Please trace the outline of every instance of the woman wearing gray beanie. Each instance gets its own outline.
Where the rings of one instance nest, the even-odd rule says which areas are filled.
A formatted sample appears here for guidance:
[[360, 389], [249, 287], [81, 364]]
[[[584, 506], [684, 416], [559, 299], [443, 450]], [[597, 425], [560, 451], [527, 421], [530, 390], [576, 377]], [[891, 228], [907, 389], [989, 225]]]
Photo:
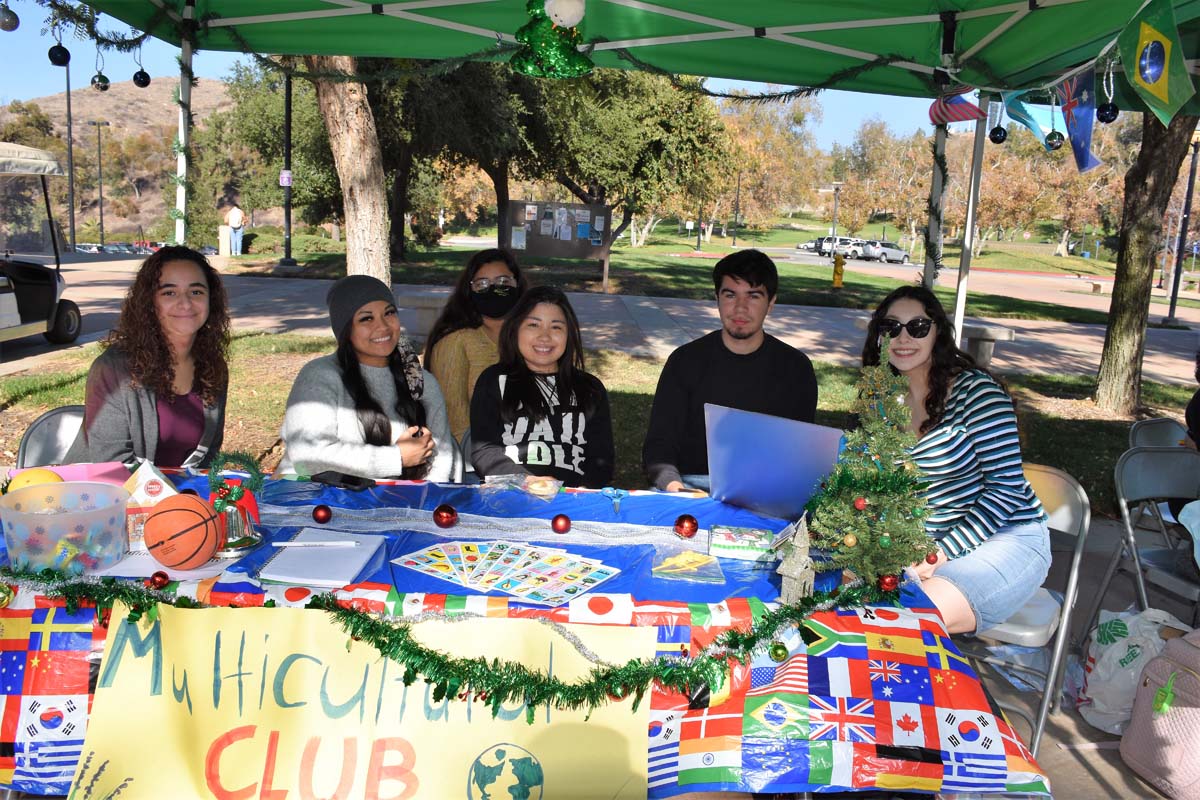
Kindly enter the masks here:
[[327, 296], [331, 326], [338, 343], [337, 351], [306, 364], [298, 374], [288, 399], [282, 431], [286, 452], [278, 470], [284, 474], [316, 475], [328, 471], [369, 478], [425, 478], [435, 481], [455, 480], [461, 473], [461, 464], [449, 430], [443, 396], [434, 376], [421, 369], [414, 347], [403, 337], [392, 292], [380, 279], [362, 275], [351, 275], [334, 282]]

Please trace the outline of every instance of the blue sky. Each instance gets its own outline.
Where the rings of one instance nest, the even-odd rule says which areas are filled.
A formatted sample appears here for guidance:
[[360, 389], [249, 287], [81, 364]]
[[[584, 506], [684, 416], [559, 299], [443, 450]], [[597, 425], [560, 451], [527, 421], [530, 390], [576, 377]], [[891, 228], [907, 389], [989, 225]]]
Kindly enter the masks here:
[[[6, 67], [0, 70], [0, 105], [59, 93], [65, 89], [63, 70], [50, 64], [45, 53], [55, 43], [53, 38], [40, 32], [45, 11], [32, 3], [18, 1], [11, 6], [21, 17], [20, 27], [15, 32], [0, 32], [0, 60]], [[825, 91], [818, 96], [823, 112], [823, 121], [815, 130], [817, 145], [826, 150], [834, 143], [849, 144], [862, 121], [877, 116], [883, 118], [896, 133], [907, 134], [918, 128], [931, 132], [927, 116], [928, 100], [835, 91]], [[143, 49], [142, 64], [155, 80], [172, 78], [178, 75], [177, 48], [153, 40]], [[72, 52], [71, 77], [72, 88], [86, 87], [95, 71], [96, 48], [88, 42], [68, 38], [63, 44]], [[202, 51], [196, 55], [194, 66], [197, 76], [220, 79], [226, 76], [238, 57], [234, 54]], [[137, 68], [133, 55], [109, 51], [104, 54], [104, 73], [113, 81], [128, 81]], [[753, 92], [766, 90], [766, 86], [715, 80], [711, 85], [721, 90], [737, 87]]]

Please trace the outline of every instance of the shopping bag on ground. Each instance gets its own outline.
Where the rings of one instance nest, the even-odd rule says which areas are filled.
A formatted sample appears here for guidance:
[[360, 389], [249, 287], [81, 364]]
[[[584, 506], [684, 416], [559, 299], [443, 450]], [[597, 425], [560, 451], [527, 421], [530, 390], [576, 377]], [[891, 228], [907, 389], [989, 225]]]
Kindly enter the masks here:
[[1158, 632], [1164, 626], [1189, 631], [1190, 627], [1173, 616], [1157, 608], [1139, 612], [1101, 612], [1099, 625], [1091, 633], [1083, 687], [1079, 703], [1080, 714], [1093, 726], [1110, 733], [1121, 734], [1129, 722], [1139, 679], [1144, 666], [1164, 649], [1165, 642]]

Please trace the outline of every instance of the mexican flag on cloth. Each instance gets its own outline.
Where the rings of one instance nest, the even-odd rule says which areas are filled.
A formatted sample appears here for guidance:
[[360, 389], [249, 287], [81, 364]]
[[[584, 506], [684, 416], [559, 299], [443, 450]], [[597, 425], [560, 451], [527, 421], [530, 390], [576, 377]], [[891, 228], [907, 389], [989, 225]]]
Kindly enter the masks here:
[[1175, 114], [1195, 93], [1178, 33], [1174, 11], [1170, 0], [1149, 0], [1133, 18], [1119, 36], [1118, 47], [1128, 82], [1164, 126], [1169, 124]]

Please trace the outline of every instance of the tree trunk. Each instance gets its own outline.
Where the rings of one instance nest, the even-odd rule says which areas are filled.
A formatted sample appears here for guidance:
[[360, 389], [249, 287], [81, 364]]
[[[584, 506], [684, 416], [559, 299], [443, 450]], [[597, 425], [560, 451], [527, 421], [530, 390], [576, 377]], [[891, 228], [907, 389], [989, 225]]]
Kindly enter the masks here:
[[1177, 115], [1165, 129], [1151, 113], [1143, 113], [1142, 140], [1137, 158], [1125, 176], [1124, 203], [1119, 230], [1118, 257], [1105, 341], [1098, 375], [1097, 404], [1105, 410], [1126, 415], [1134, 414], [1139, 403], [1143, 353], [1154, 269], [1154, 257], [1163, 219], [1182, 163], [1198, 120], [1197, 116]]
[[511, 223], [509, 217], [509, 162], [505, 160], [497, 164], [481, 166], [492, 181], [496, 195], [498, 224], [497, 236], [499, 248], [508, 249], [511, 245]]
[[406, 245], [405, 222], [408, 217], [407, 194], [410, 184], [412, 168], [414, 160], [411, 151], [407, 151], [395, 171], [391, 195], [391, 219], [390, 242], [392, 258], [403, 261], [406, 257]]
[[[374, 119], [368, 100], [366, 86], [358, 82], [316, 80], [315, 85], [319, 107], [327, 132], [343, 196], [346, 225], [347, 274], [369, 274], [391, 285], [387, 201], [381, 151]], [[337, 71], [354, 74], [356, 68], [355, 58], [345, 56], [305, 56], [305, 63], [310, 71]]]
[[[625, 229], [630, 226], [634, 216], [627, 206], [622, 210], [622, 219], [619, 224], [611, 228], [610, 233], [607, 239], [609, 249]], [[636, 224], [631, 231], [631, 246], [636, 246], [632, 244], [634, 233], [636, 229]]]

